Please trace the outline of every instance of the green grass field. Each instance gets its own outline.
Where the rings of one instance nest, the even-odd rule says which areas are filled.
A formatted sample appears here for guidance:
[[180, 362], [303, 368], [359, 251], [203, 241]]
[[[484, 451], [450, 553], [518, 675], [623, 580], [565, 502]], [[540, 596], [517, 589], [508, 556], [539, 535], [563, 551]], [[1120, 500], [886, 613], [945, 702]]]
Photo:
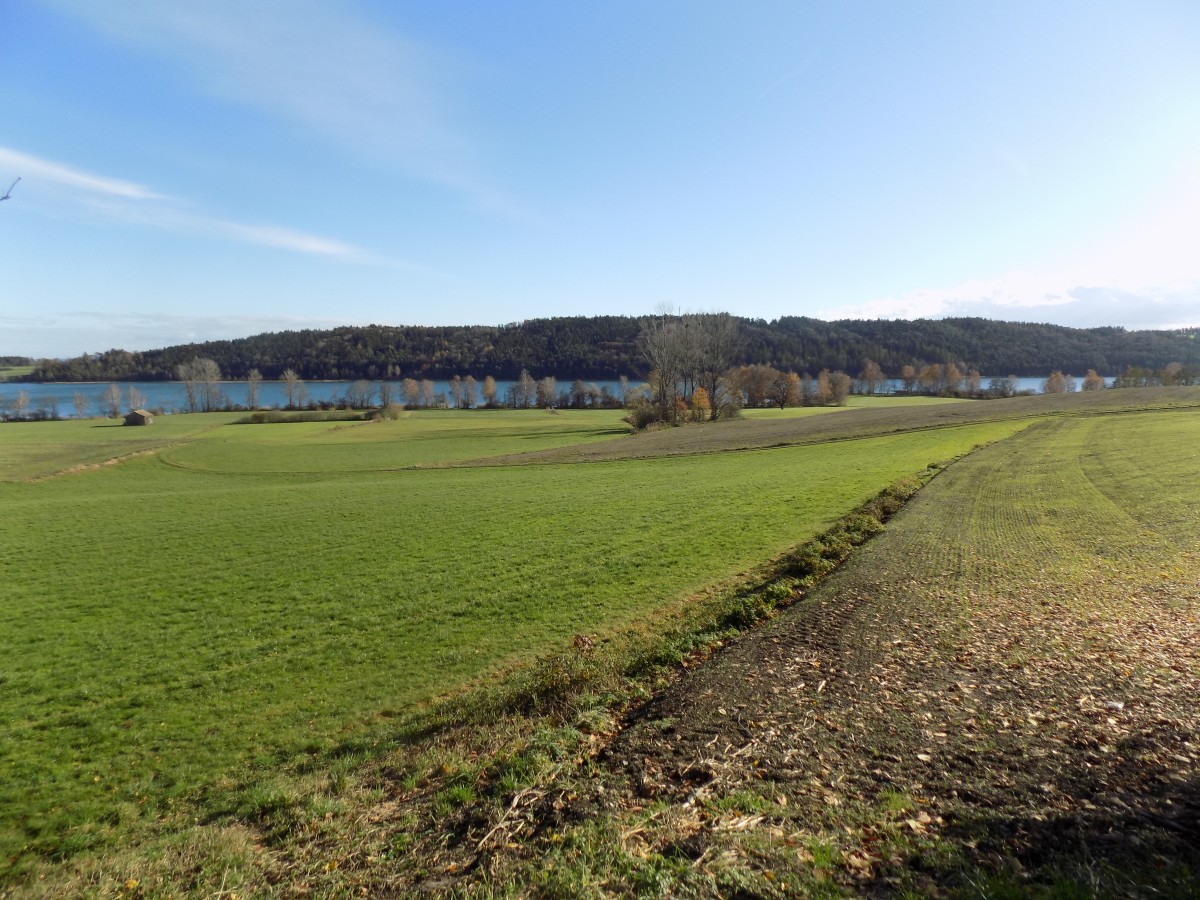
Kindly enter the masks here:
[[830, 454], [817, 447], [577, 466], [411, 469], [470, 457], [613, 436], [615, 416], [527, 414], [431, 415], [370, 425], [227, 425], [221, 416], [169, 416], [147, 429], [86, 429], [78, 423], [43, 423], [0, 430], [6, 460], [25, 474], [58, 470], [66, 459], [52, 440], [56, 429], [67, 443], [98, 434], [108, 452], [163, 445], [162, 452], [32, 483], [0, 483], [5, 512], [0, 528], [4, 567], [0, 638], [4, 690], [0, 701], [0, 855], [73, 852], [153, 818], [162, 805], [273, 763], [358, 738], [434, 697], [563, 645], [577, 632], [602, 632], [670, 605], [782, 553], [894, 479], [1011, 433], [1013, 423], [858, 441]]
[[[685, 607], [689, 597], [729, 583], [796, 546], [893, 481], [1019, 432], [1037, 416], [1036, 406], [973, 420], [939, 411], [1002, 405], [951, 404], [943, 407], [878, 409], [881, 436], [863, 434], [870, 408], [795, 419], [849, 422], [826, 441], [790, 431], [797, 445], [729, 451], [762, 438], [754, 420], [626, 438], [617, 413], [427, 413], [388, 422], [237, 425], [221, 414], [161, 417], [151, 428], [116, 428], [79, 421], [0, 425], [0, 687], [0, 885], [44, 861], [134, 844], [180, 807], [222, 808], [221, 795], [270, 776], [277, 766], [329, 755], [338, 745], [383, 740], [424, 705], [568, 647], [575, 633], [604, 635]], [[575, 446], [612, 448], [605, 458], [575, 463], [537, 462], [539, 455]], [[1149, 402], [1132, 391], [1109, 405]], [[1088, 419], [1101, 437], [1111, 418]]]

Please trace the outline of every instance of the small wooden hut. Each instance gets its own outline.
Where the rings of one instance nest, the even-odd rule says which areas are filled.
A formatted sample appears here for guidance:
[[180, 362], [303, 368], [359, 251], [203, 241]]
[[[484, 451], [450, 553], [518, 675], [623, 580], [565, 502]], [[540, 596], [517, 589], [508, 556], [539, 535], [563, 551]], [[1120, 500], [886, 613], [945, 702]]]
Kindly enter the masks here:
[[144, 409], [135, 409], [124, 417], [124, 425], [130, 426], [141, 425], [149, 425], [153, 423], [153, 415]]

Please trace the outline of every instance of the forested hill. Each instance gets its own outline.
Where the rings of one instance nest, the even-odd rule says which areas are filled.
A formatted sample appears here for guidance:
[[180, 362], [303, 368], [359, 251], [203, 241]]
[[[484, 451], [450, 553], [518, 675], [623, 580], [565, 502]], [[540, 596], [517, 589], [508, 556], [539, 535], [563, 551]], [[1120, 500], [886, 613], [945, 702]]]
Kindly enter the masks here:
[[[214, 360], [226, 378], [244, 378], [252, 368], [271, 380], [289, 368], [305, 379], [449, 378], [455, 375], [515, 379], [524, 368], [533, 375], [596, 379], [644, 375], [646, 366], [637, 346], [644, 319], [605, 316], [539, 319], [501, 326], [370, 326], [268, 333], [240, 339], [183, 345], [142, 352], [117, 350], [60, 361], [39, 361], [28, 381], [166, 380], [174, 378], [177, 365], [199, 356]], [[1055, 370], [1082, 375], [1088, 368], [1112, 376], [1133, 365], [1157, 370], [1175, 361], [1189, 367], [1200, 366], [1200, 331], [1127, 331], [1121, 328], [1076, 329], [1052, 325], [1003, 322], [974, 318], [905, 321], [867, 320], [822, 321], [803, 317], [787, 317], [772, 321], [736, 319], [742, 336], [739, 364], [764, 363], [789, 371], [814, 373], [824, 368], [858, 374], [867, 358], [876, 361], [888, 375], [896, 375], [904, 364], [964, 363], [988, 375], [1044, 376]]]

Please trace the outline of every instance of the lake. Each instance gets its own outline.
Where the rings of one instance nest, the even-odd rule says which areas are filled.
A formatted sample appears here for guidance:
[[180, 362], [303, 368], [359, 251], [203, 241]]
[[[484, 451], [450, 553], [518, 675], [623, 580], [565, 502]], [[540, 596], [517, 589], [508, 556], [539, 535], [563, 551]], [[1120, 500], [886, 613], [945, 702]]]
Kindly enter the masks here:
[[[10, 410], [19, 393], [23, 391], [29, 399], [26, 415], [40, 412], [44, 416], [76, 417], [75, 396], [80, 394], [84, 416], [102, 415], [106, 405], [104, 395], [109, 390], [110, 382], [69, 383], [24, 383], [0, 382], [0, 410]], [[148, 409], [175, 412], [187, 411], [187, 400], [182, 382], [119, 382], [122, 410], [130, 409], [128, 389], [133, 388], [143, 399], [135, 405]], [[335, 402], [352, 391], [353, 381], [304, 381], [304, 404]], [[258, 407], [281, 407], [287, 405], [287, 394], [283, 382], [263, 381], [259, 386], [257, 401]], [[247, 406], [247, 386], [245, 381], [221, 381], [220, 388], [222, 399], [221, 406]], [[620, 381], [587, 381], [602, 390], [606, 387], [613, 396], [621, 397]], [[403, 402], [401, 381], [388, 381], [393, 402]], [[435, 395], [450, 396], [450, 386], [448, 381], [433, 381]], [[497, 380], [497, 402], [503, 401], [509, 388], [514, 382]], [[559, 380], [557, 384], [559, 394], [570, 390], [573, 380]], [[379, 382], [371, 382], [372, 402], [379, 400]], [[482, 403], [479, 391], [481, 378], [476, 390], [476, 404]], [[630, 388], [640, 383], [631, 379]]]

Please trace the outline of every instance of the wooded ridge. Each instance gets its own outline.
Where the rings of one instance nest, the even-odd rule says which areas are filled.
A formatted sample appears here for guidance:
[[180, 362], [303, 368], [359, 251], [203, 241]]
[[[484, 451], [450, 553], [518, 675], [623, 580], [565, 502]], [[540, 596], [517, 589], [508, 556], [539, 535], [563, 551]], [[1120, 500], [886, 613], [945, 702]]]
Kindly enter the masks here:
[[[225, 378], [244, 378], [254, 368], [269, 380], [292, 368], [303, 379], [449, 378], [454, 375], [516, 379], [524, 368], [533, 374], [612, 380], [622, 375], [645, 376], [647, 365], [638, 340], [649, 317], [598, 316], [546, 318], [495, 326], [349, 326], [326, 330], [288, 331], [134, 352], [117, 349], [64, 360], [39, 360], [25, 381], [172, 380], [178, 365], [199, 357], [215, 360]], [[811, 372], [827, 369], [856, 373], [871, 359], [893, 378], [904, 365], [962, 362], [988, 375], [1043, 376], [1054, 370], [1082, 374], [1088, 369], [1114, 376], [1131, 366], [1157, 370], [1175, 362], [1190, 368], [1200, 366], [1200, 328], [1171, 331], [1129, 331], [1121, 327], [1081, 328], [960, 317], [936, 320], [845, 320], [828, 322], [806, 317], [785, 317], [771, 321], [735, 318], [740, 336], [739, 364], [770, 364], [786, 371]]]

